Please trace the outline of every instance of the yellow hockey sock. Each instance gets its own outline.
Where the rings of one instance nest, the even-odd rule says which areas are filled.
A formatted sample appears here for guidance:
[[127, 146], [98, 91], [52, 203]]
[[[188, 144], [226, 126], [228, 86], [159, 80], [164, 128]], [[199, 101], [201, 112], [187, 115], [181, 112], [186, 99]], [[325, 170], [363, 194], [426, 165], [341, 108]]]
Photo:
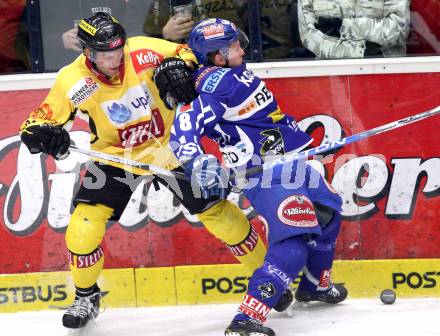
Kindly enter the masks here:
[[217, 238], [221, 240], [226, 244], [237, 259], [251, 270], [258, 268], [263, 264], [264, 258], [267, 250], [260, 236], [251, 225], [242, 211], [238, 207], [226, 200], [223, 200], [202, 213], [198, 214], [199, 220], [204, 224], [205, 228]]

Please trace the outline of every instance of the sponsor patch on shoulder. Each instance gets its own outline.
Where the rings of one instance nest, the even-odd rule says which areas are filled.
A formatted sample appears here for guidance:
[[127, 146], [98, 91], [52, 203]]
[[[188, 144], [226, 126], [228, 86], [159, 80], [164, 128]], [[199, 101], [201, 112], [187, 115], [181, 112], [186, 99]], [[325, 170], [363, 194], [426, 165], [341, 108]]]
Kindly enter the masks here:
[[41, 120], [54, 124], [56, 123], [56, 121], [53, 117], [53, 112], [49, 104], [45, 103], [41, 105], [35, 110], [30, 114], [30, 119], [34, 119]]
[[227, 74], [230, 70], [231, 69], [219, 68], [214, 72], [207, 78], [203, 84], [202, 89], [202, 91], [207, 92], [212, 92], [216, 89], [220, 82], [220, 80], [225, 76], [226, 72]]
[[164, 58], [164, 56], [152, 50], [148, 49], [141, 49], [131, 52], [131, 57], [135, 72], [138, 74], [147, 69], [153, 68], [159, 66]]
[[310, 227], [317, 226], [318, 222], [316, 216], [312, 202], [304, 195], [293, 195], [288, 197], [279, 205], [277, 213], [279, 218], [281, 222], [290, 226], [301, 227]]
[[71, 101], [75, 105], [79, 105], [91, 96], [100, 86], [90, 77], [86, 77], [81, 79], [73, 85], [73, 87], [69, 90], [68, 95]]

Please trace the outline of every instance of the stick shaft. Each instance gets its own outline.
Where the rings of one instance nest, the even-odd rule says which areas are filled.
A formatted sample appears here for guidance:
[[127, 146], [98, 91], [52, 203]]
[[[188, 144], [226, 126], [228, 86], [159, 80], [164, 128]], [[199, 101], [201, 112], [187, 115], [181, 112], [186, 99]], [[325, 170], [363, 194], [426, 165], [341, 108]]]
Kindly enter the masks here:
[[284, 163], [307, 158], [316, 155], [321, 154], [330, 150], [333, 150], [369, 137], [376, 135], [413, 123], [436, 115], [440, 113], [440, 106], [438, 106], [431, 110], [411, 116], [368, 130], [356, 134], [316, 147], [297, 153], [283, 156], [280, 158], [260, 166], [250, 168], [246, 170], [246, 176], [248, 176]]
[[145, 171], [149, 171], [156, 175], [171, 177], [184, 178], [183, 173], [175, 172], [156, 166], [125, 158], [114, 155], [96, 151], [92, 150], [88, 150], [83, 148], [80, 148], [74, 145], [69, 146], [69, 150], [75, 152], [89, 156], [116, 163], [122, 164], [122, 165], [140, 169]]

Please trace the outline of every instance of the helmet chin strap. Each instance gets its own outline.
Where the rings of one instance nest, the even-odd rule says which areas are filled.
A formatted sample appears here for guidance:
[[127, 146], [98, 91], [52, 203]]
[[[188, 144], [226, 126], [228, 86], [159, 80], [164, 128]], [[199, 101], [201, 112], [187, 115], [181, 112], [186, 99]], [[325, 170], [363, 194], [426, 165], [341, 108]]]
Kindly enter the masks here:
[[92, 63], [95, 64], [96, 56], [96, 51], [94, 51], [90, 49], [89, 50], [89, 58]]

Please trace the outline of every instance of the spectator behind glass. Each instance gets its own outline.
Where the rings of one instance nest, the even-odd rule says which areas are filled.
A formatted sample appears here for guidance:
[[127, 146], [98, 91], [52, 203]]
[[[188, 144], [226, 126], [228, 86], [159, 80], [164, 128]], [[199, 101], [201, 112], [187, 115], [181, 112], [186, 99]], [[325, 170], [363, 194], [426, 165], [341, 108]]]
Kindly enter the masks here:
[[289, 13], [290, 19], [291, 34], [292, 38], [293, 46], [289, 53], [289, 58], [302, 58], [300, 59], [309, 58], [315, 58], [315, 54], [306, 48], [304, 46], [300, 38], [298, 23], [298, 0], [292, 0], [290, 7]]
[[406, 56], [406, 40], [408, 36], [410, 21], [409, 0], [298, 0], [298, 18], [300, 35], [304, 46], [314, 53], [318, 59], [345, 58], [381, 57]]
[[[288, 58], [290, 51], [294, 48], [291, 26], [290, 8], [293, 0], [266, 0], [264, 1], [259, 1], [260, 5], [260, 17], [262, 37], [262, 46], [264, 59], [273, 59]], [[240, 8], [241, 13], [241, 17], [246, 27], [248, 18], [247, 9], [247, 1], [245, 1], [245, 5]], [[248, 29], [245, 29], [246, 33], [250, 36]]]
[[104, 12], [118, 18], [122, 24], [126, 27], [128, 37], [142, 35], [142, 26], [147, 13], [152, 5], [154, 0], [40, 0], [40, 9], [42, 26], [43, 46], [45, 67], [45, 71], [56, 71], [76, 58], [82, 51], [76, 36], [78, 23], [80, 18], [91, 16], [98, 12]]
[[24, 15], [26, 0], [4, 0], [0, 2], [0, 35], [2, 39], [2, 44], [0, 50], [0, 73], [9, 73], [26, 71], [30, 69], [29, 55], [27, 39], [27, 33]]
[[[154, 4], [147, 16], [144, 26], [144, 33], [149, 36], [163, 38], [175, 42], [180, 42], [186, 39], [194, 24], [204, 18], [215, 17], [225, 18], [235, 22], [242, 27], [236, 7], [238, 1], [228, 0], [221, 1], [217, 0], [154, 0]], [[193, 5], [193, 13], [192, 17], [175, 15], [174, 7], [189, 4]]]
[[[222, 18], [230, 20], [243, 30], [247, 31], [246, 27], [248, 19], [247, 6], [247, 1], [237, 0], [154, 0], [154, 5], [147, 17], [144, 27], [144, 32], [149, 36], [162, 38], [176, 42], [181, 42], [185, 41], [189, 33], [196, 22], [206, 18]], [[260, 1], [260, 10], [263, 48], [264, 56], [266, 59], [287, 58], [290, 50], [293, 46], [291, 35], [290, 24], [289, 10], [292, 0], [267, 0], [265, 1]], [[193, 6], [193, 13], [192, 17], [185, 17], [176, 15], [173, 7], [190, 4]]]

